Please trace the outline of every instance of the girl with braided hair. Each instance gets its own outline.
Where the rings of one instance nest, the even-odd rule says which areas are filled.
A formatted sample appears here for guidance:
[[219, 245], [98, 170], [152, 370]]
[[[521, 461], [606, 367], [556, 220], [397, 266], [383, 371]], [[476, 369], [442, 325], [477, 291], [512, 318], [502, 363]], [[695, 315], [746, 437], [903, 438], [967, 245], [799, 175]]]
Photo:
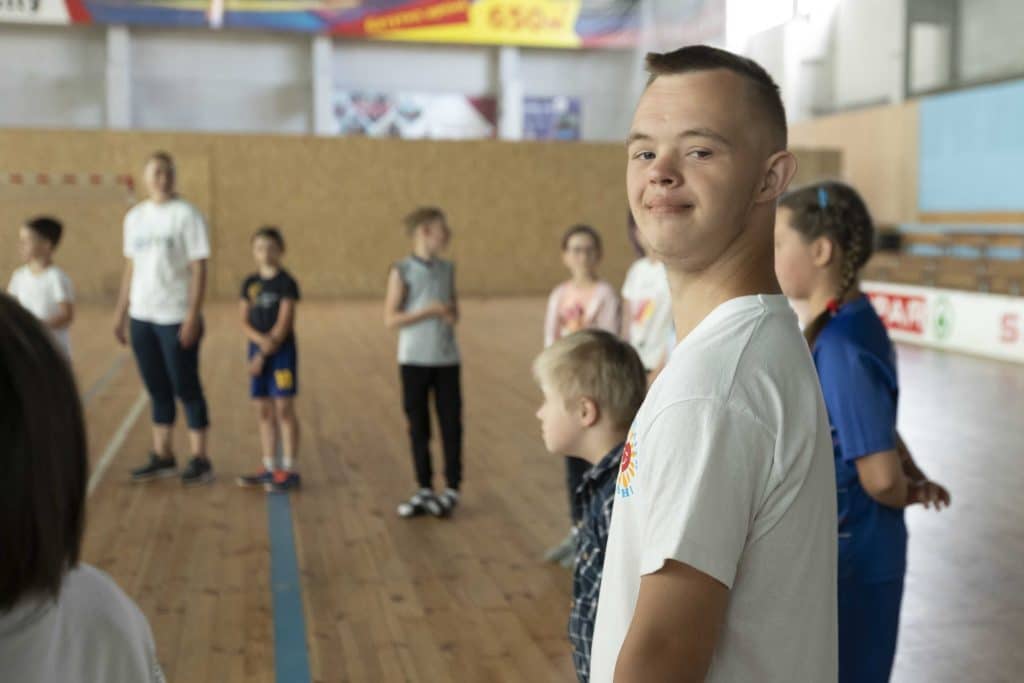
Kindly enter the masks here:
[[950, 503], [949, 493], [941, 486], [928, 480], [915, 464], [897, 431], [898, 386], [895, 351], [883, 323], [858, 285], [858, 274], [872, 254], [874, 231], [872, 220], [863, 200], [853, 188], [839, 182], [826, 182], [794, 190], [781, 198], [775, 226], [776, 271], [781, 287], [800, 315], [818, 374], [832, 428], [838, 500], [838, 547], [839, 683], [882, 683], [888, 681], [895, 653], [906, 563], [907, 533], [902, 510], [913, 503], [938, 510]]

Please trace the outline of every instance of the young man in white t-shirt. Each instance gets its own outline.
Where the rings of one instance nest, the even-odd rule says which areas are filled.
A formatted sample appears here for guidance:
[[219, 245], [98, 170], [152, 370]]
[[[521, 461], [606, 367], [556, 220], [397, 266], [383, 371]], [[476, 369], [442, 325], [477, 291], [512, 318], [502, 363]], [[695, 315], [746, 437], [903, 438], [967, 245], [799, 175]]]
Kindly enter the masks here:
[[201, 310], [206, 286], [206, 264], [210, 251], [206, 225], [199, 211], [176, 194], [174, 161], [165, 152], [156, 152], [145, 166], [145, 181], [150, 197], [129, 211], [124, 222], [124, 252], [126, 264], [115, 316], [114, 335], [121, 344], [128, 344], [130, 319], [131, 346], [152, 404], [153, 449], [148, 463], [132, 472], [133, 481], [144, 481], [178, 474], [170, 436], [176, 416], [176, 397], [182, 402], [188, 425], [192, 456], [180, 479], [187, 485], [207, 483], [213, 479], [212, 466], [207, 456], [208, 411], [199, 376], [199, 346], [203, 331]]
[[780, 292], [773, 269], [773, 227], [776, 202], [796, 172], [796, 160], [786, 149], [785, 115], [776, 85], [757, 63], [707, 46], [695, 46], [647, 58], [651, 80], [636, 109], [628, 146], [627, 187], [632, 212], [655, 257], [667, 267], [679, 344], [652, 387], [630, 431], [620, 468], [595, 629], [591, 679], [594, 683], [689, 682], [826, 683], [837, 679], [835, 490], [829, 427], [813, 364], [794, 315]]
[[74, 316], [73, 306], [74, 296], [71, 281], [62, 269], [53, 264], [53, 254], [62, 237], [63, 227], [59, 221], [50, 217], [40, 216], [27, 221], [19, 230], [19, 248], [25, 264], [14, 272], [8, 287], [8, 293], [43, 322], [66, 357], [70, 360], [69, 328]]

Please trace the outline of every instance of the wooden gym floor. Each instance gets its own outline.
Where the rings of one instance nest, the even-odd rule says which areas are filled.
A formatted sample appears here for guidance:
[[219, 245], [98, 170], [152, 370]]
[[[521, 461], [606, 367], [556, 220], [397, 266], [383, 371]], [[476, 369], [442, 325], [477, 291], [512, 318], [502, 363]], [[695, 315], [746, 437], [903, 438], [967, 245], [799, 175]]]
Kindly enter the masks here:
[[[528, 365], [540, 347], [542, 299], [466, 301], [459, 336], [465, 360], [463, 368], [466, 431], [464, 500], [454, 520], [399, 520], [393, 509], [413, 488], [392, 337], [382, 326], [379, 304], [303, 302], [299, 313], [301, 460], [304, 488], [289, 499], [312, 681], [530, 682], [575, 680], [564, 630], [570, 597], [570, 573], [538, 561], [543, 550], [561, 538], [567, 526], [562, 462], [543, 451], [534, 414], [539, 400]], [[298, 681], [295, 670], [275, 673], [274, 610], [267, 500], [264, 493], [236, 488], [233, 477], [259, 465], [258, 435], [248, 395], [236, 306], [223, 303], [209, 306], [201, 364], [213, 422], [210, 450], [219, 480], [209, 487], [184, 491], [176, 479], [132, 486], [127, 475], [149, 449], [148, 413], [133, 359], [112, 340], [109, 309], [82, 307], [72, 330], [74, 363], [85, 400], [95, 484], [89, 503], [85, 560], [107, 571], [136, 600], [150, 621], [169, 682]], [[1024, 665], [1024, 516], [1019, 501], [1024, 485], [1024, 420], [1024, 367], [901, 346], [901, 429], [924, 470], [951, 488], [955, 505], [944, 513], [910, 510], [910, 565], [894, 682], [1019, 681]], [[180, 426], [175, 441], [183, 463], [186, 437]]]

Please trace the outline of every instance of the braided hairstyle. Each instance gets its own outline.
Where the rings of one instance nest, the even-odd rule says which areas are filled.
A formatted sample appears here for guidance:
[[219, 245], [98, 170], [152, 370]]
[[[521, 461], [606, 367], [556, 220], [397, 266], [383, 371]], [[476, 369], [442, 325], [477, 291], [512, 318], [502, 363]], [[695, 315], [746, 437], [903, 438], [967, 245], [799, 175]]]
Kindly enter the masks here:
[[845, 184], [833, 180], [806, 186], [787, 193], [780, 201], [780, 206], [792, 211], [791, 225], [808, 243], [824, 236], [832, 242], [840, 258], [840, 280], [834, 296], [825, 310], [807, 325], [803, 333], [809, 345], [813, 347], [817, 337], [837, 311], [847, 294], [856, 287], [859, 273], [872, 255], [874, 244], [874, 224], [865, 203], [856, 190]]

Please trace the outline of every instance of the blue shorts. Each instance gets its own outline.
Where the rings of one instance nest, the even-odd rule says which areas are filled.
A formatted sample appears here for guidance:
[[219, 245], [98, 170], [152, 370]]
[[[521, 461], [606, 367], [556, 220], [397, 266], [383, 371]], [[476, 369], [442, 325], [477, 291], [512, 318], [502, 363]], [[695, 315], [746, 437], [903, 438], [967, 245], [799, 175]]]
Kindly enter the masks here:
[[[298, 388], [298, 372], [297, 348], [294, 342], [288, 342], [281, 347], [272, 355], [265, 359], [262, 373], [251, 378], [250, 394], [252, 398], [283, 398], [296, 396]], [[248, 357], [250, 361], [259, 350], [257, 345], [250, 341], [248, 351]]]

